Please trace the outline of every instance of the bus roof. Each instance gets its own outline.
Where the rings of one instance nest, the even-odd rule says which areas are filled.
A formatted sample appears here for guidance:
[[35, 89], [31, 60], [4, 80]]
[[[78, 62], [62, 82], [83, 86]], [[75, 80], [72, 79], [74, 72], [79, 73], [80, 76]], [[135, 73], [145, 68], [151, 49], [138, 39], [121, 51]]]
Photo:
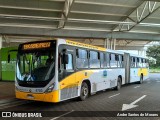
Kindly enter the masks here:
[[146, 58], [147, 57], [137, 55], [135, 54], [130, 53], [131, 52], [125, 51], [113, 50], [102, 47], [100, 47], [92, 45], [82, 43], [73, 41], [71, 40], [66, 39], [62, 39], [54, 38], [56, 39], [48, 40], [42, 40], [29, 42], [23, 43], [19, 45], [23, 45], [25, 44], [29, 43], [27, 44], [32, 43], [43, 42], [47, 42], [47, 41], [49, 42], [53, 42], [55, 40], [59, 41], [57, 40], [63, 40], [67, 43], [66, 44], [74, 46], [78, 46], [79, 47], [92, 49], [102, 51], [108, 52], [112, 53], [119, 54], [129, 53], [130, 54], [130, 56], [142, 58]]
[[93, 49], [103, 51], [107, 51], [107, 49], [102, 47], [95, 46], [87, 44], [82, 43], [69, 40], [66, 40], [66, 42], [69, 46], [70, 45], [81, 47]]

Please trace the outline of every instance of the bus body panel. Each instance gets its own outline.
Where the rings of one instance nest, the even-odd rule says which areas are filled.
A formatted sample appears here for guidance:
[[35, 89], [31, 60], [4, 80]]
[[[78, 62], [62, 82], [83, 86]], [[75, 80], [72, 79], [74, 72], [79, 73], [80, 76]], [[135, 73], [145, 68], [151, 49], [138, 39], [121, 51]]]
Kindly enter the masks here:
[[[71, 74], [71, 75], [64, 79], [60, 82], [60, 99], [61, 101], [72, 98], [79, 96], [80, 96], [81, 85], [84, 80], [89, 80], [91, 85], [90, 91], [91, 89], [91, 94], [105, 89], [112, 88], [117, 86], [117, 82], [118, 76], [122, 76], [122, 84], [125, 84], [125, 75], [124, 68], [120, 68], [118, 69], [104, 69], [96, 70], [98, 69], [89, 70], [85, 70], [79, 71], [75, 73]], [[76, 82], [74, 82], [75, 80], [75, 75], [76, 77]], [[106, 74], [107, 72], [107, 75], [104, 75]], [[104, 73], [105, 70], [105, 74]]]
[[130, 83], [140, 81], [140, 78], [142, 74], [143, 76], [143, 80], [149, 79], [148, 78], [149, 74], [147, 73], [149, 73], [149, 69], [147, 68], [133, 68], [129, 69], [131, 70], [131, 78], [129, 79], [131, 79]]

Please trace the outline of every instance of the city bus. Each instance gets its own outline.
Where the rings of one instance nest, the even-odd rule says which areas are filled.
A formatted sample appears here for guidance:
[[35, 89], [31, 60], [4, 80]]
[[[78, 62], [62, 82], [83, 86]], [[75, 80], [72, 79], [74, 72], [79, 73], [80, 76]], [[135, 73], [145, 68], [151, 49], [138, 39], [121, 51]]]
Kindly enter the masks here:
[[[16, 69], [15, 88], [15, 92], [16, 98], [21, 99], [40, 101], [49, 102], [60, 102], [68, 99], [75, 98], [79, 98], [79, 100], [85, 100], [88, 96], [96, 93], [96, 92], [112, 88], [119, 90], [122, 85], [134, 82], [142, 83], [146, 79], [148, 78], [148, 67], [147, 58], [139, 56], [130, 54], [130, 53], [113, 50], [109, 50], [105, 48], [85, 44], [77, 42], [64, 39], [56, 39], [54, 40], [50, 40], [31, 42], [24, 43], [19, 45], [17, 55]], [[7, 58], [10, 59], [10, 57]]]

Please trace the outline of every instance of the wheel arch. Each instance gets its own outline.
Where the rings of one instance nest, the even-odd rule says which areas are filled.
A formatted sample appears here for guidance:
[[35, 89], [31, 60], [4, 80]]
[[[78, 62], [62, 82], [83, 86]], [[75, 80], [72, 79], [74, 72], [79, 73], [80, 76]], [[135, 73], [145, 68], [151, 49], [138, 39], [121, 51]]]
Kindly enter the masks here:
[[141, 74], [142, 78], [142, 80], [144, 76], [142, 72]]
[[121, 79], [121, 85], [122, 83], [122, 75], [120, 75], [117, 77]]

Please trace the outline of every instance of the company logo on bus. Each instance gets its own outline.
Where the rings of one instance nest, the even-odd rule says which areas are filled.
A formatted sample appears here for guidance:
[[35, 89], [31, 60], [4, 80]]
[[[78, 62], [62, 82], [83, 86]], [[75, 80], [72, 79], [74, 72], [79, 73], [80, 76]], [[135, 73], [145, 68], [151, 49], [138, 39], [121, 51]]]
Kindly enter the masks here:
[[32, 92], [31, 88], [30, 90], [29, 88], [29, 92]]
[[43, 43], [32, 43], [23, 45], [23, 50], [37, 49], [45, 48], [49, 48], [51, 46], [51, 42], [45, 42]]

